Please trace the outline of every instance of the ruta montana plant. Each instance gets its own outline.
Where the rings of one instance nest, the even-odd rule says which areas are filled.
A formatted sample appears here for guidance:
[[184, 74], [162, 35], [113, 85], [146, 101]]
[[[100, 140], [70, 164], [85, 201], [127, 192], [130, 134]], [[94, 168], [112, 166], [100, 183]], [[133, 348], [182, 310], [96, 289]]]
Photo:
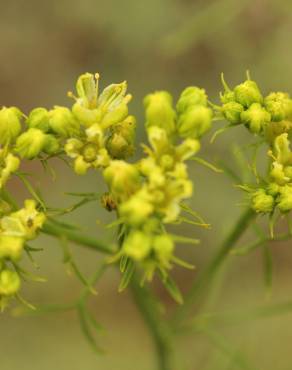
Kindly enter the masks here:
[[[2, 311], [15, 298], [32, 310], [45, 311], [52, 309], [77, 311], [84, 334], [95, 350], [100, 350], [92, 331], [99, 326], [86, 304], [89, 294], [95, 293], [94, 286], [105, 270], [115, 264], [121, 271], [120, 292], [129, 286], [151, 332], [156, 346], [159, 370], [176, 370], [174, 334], [185, 328], [210, 333], [212, 321], [197, 315], [192, 319], [192, 308], [210, 289], [217, 272], [229, 254], [245, 254], [269, 241], [290, 239], [292, 232], [289, 217], [292, 206], [292, 156], [290, 145], [292, 126], [292, 100], [286, 92], [272, 92], [265, 96], [247, 73], [247, 80], [231, 89], [222, 76], [223, 90], [220, 94], [221, 105], [210, 103], [204, 89], [192, 85], [183, 90], [176, 102], [168, 91], [155, 91], [144, 98], [147, 143], [142, 143], [143, 155], [134, 161], [136, 120], [129, 112], [128, 105], [132, 98], [127, 92], [127, 82], [112, 84], [100, 91], [98, 74], [85, 73], [78, 78], [75, 93], [69, 91], [68, 96], [74, 100], [71, 108], [56, 105], [51, 109], [40, 107], [33, 109], [27, 116], [15, 107], [3, 107], [0, 112], [0, 303]], [[192, 264], [177, 257], [177, 243], [198, 244], [197, 239], [169, 232], [168, 226], [187, 223], [208, 228], [208, 224], [186, 203], [193, 195], [193, 182], [189, 175], [189, 165], [196, 162], [220, 172], [232, 173], [222, 163], [221, 170], [197, 156], [201, 146], [201, 139], [212, 127], [212, 122], [226, 120], [228, 125], [214, 134], [213, 139], [228, 128], [245, 126], [256, 141], [251, 146], [254, 153], [252, 162], [249, 166], [255, 181], [245, 182], [238, 174], [235, 185], [247, 192], [247, 207], [207, 267], [196, 278], [185, 300], [171, 275], [171, 269], [175, 264], [192, 270]], [[22, 280], [40, 280], [22, 267], [22, 258], [25, 253], [31, 258], [39, 249], [31, 246], [30, 242], [38, 237], [42, 232], [58, 239], [64, 250], [64, 258], [84, 286], [84, 290], [74, 303], [63, 306], [35, 307], [23, 299], [20, 293]], [[27, 175], [20, 170], [23, 161], [40, 161], [45, 168], [50, 168], [51, 158], [60, 158], [69, 164], [76, 175], [85, 175], [90, 171], [100, 171], [109, 190], [100, 197], [99, 192], [72, 194], [82, 199], [65, 211], [47, 205], [39, 191], [35, 190]], [[99, 201], [105, 209], [116, 214], [112, 226], [117, 227], [117, 238], [114, 246], [80, 233], [75, 227], [61, 220], [61, 216], [74, 210], [89, 202]], [[73, 258], [68, 245], [70, 241], [106, 254], [99, 267], [92, 278], [84, 277]], [[148, 284], [155, 275], [159, 277], [172, 298], [180, 305], [168, 321], [162, 313]], [[236, 243], [250, 225], [254, 225], [257, 215], [269, 215], [270, 236], [263, 231], [255, 242], [247, 246], [234, 248]], [[25, 199], [22, 207], [18, 205], [7, 185], [11, 177], [18, 177], [31, 195], [31, 199]], [[267, 173], [261, 176], [257, 168], [258, 147], [266, 145]], [[274, 234], [274, 224], [282, 215], [289, 221], [287, 234]]]

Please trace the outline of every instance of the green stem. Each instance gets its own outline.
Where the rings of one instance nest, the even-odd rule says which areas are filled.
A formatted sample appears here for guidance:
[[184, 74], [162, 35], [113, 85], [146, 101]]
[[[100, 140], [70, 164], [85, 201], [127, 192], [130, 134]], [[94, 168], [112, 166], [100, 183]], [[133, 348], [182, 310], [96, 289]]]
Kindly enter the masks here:
[[148, 327], [151, 335], [155, 344], [158, 362], [158, 370], [172, 370], [174, 366], [172, 360], [172, 355], [171, 336], [170, 329], [166, 322], [162, 320], [158, 311], [158, 305], [155, 301], [149, 290], [145, 287], [141, 287], [139, 282], [136, 276], [133, 276], [130, 286], [132, 291], [135, 302], [139, 310], [142, 315], [144, 320]]
[[94, 238], [79, 233], [75, 231], [69, 230], [56, 225], [49, 222], [46, 222], [43, 226], [41, 230], [44, 233], [48, 235], [60, 238], [65, 237], [66, 239], [75, 243], [100, 252], [108, 254], [112, 254], [116, 251], [104, 242], [98, 240]]
[[195, 281], [190, 290], [185, 300], [185, 304], [179, 308], [176, 312], [174, 316], [174, 324], [176, 325], [180, 324], [189, 313], [193, 305], [194, 305], [204, 292], [208, 292], [209, 287], [223, 263], [226, 259], [234, 245], [239, 239], [246, 230], [255, 216], [255, 213], [249, 208], [242, 214], [229, 234], [222, 244], [218, 251], [207, 267]]

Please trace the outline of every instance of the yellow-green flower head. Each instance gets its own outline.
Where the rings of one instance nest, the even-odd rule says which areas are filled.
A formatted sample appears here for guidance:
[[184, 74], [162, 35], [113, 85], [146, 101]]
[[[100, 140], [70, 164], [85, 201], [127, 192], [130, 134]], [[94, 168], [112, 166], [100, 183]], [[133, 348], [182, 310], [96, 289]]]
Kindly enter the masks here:
[[264, 100], [264, 104], [267, 110], [271, 115], [272, 119], [272, 121], [278, 122], [287, 119], [291, 120], [292, 116], [292, 101], [289, 95], [289, 94], [281, 92], [273, 92], [268, 95]]
[[10, 153], [7, 153], [5, 149], [0, 149], [0, 189], [5, 185], [7, 181], [14, 172], [18, 170], [20, 164], [20, 160], [17, 157]]
[[102, 131], [98, 124], [94, 124], [86, 130], [86, 137], [82, 140], [74, 138], [68, 139], [64, 147], [66, 154], [70, 157], [75, 159], [74, 164], [74, 170], [78, 175], [82, 175], [86, 174], [87, 170], [90, 168], [107, 167], [110, 161], [109, 155], [104, 145], [104, 140]]
[[224, 104], [223, 105], [221, 109], [222, 113], [226, 120], [235, 125], [241, 123], [241, 114], [244, 110], [244, 107], [240, 104], [234, 101], [231, 101]]
[[196, 105], [200, 105], [207, 106], [207, 96], [205, 90], [197, 87], [191, 86], [183, 90], [177, 103], [176, 108], [178, 113], [181, 114], [187, 110], [191, 107]]
[[110, 135], [107, 140], [106, 147], [110, 155], [114, 159], [124, 159], [134, 154], [134, 150], [135, 150], [134, 146], [136, 123], [136, 119], [132, 116], [128, 116], [125, 120], [118, 124], [112, 127]]
[[36, 108], [31, 111], [26, 121], [26, 123], [29, 128], [36, 128], [41, 130], [45, 133], [49, 131], [50, 127], [49, 122], [49, 112], [44, 108], [39, 107], [41, 108]]
[[0, 143], [1, 145], [5, 145], [13, 141], [19, 134], [21, 130], [21, 118], [23, 114], [22, 113], [19, 109], [15, 107], [11, 107], [9, 108], [3, 107], [0, 111]]
[[252, 195], [251, 202], [251, 206], [254, 211], [258, 213], [271, 213], [273, 210], [275, 205], [275, 201], [273, 196], [266, 193], [265, 189], [257, 189]]
[[[98, 83], [99, 75], [87, 73], [80, 76], [77, 82], [76, 88], [78, 97], [75, 98], [76, 102], [71, 109], [74, 115], [84, 126], [89, 127], [93, 124], [99, 123], [103, 129], [107, 128], [124, 120], [128, 114], [128, 109], [127, 105], [131, 99], [131, 95], [126, 95], [127, 87], [126, 81], [119, 84], [112, 84], [105, 88], [99, 96], [98, 93]], [[69, 93], [69, 96], [74, 97], [72, 93]]]
[[277, 199], [277, 206], [280, 211], [284, 213], [288, 212], [292, 210], [292, 186], [290, 185], [286, 185], [280, 188], [280, 194]]
[[277, 136], [274, 142], [274, 146], [273, 151], [275, 157], [278, 163], [285, 165], [292, 165], [292, 153], [290, 149], [290, 142], [288, 138], [288, 133], [284, 133], [278, 136]]
[[77, 121], [72, 113], [68, 108], [59, 106], [55, 106], [54, 109], [50, 110], [49, 115], [49, 122], [50, 128], [53, 132], [62, 137], [67, 138], [77, 136], [79, 136], [80, 132], [80, 125], [78, 121]]
[[154, 126], [164, 129], [169, 136], [173, 134], [175, 130], [175, 123], [176, 115], [175, 111], [172, 106], [172, 96], [168, 92], [164, 91], [158, 91], [148, 95], [144, 98], [144, 102], [146, 121], [146, 127], [148, 128]]
[[87, 141], [83, 142], [80, 140], [74, 138], [68, 139], [64, 147], [66, 154], [70, 157], [75, 159], [74, 164], [74, 171], [79, 175], [85, 175], [89, 168], [93, 168], [104, 167], [108, 165], [110, 161], [110, 158], [106, 149], [104, 148], [100, 148], [100, 146], [94, 142]]
[[264, 130], [264, 129], [268, 124], [271, 120], [271, 116], [269, 112], [268, 112], [263, 108], [261, 104], [257, 103], [254, 103], [249, 106], [249, 108], [241, 113], [241, 120], [248, 128], [252, 133], [258, 134]]
[[199, 138], [211, 128], [212, 116], [212, 110], [204, 106], [200, 105], [201, 106], [194, 106], [188, 109], [186, 112], [179, 116], [178, 123], [177, 123], [179, 135], [184, 138], [188, 138], [187, 137], [196, 139]]
[[199, 151], [201, 146], [199, 141], [196, 139], [186, 138], [181, 144], [176, 147], [176, 155], [180, 161], [184, 161], [194, 156]]
[[152, 239], [150, 235], [144, 233], [144, 232], [137, 230], [132, 230], [126, 238], [123, 244], [122, 248], [125, 254], [126, 255], [136, 261], [143, 261], [149, 254], [151, 250]]
[[238, 85], [234, 88], [234, 95], [235, 101], [247, 108], [253, 104], [254, 103], [261, 103], [263, 102], [263, 98], [261, 93], [257, 85], [254, 81], [248, 79], [244, 82]]
[[37, 210], [37, 205], [35, 201], [36, 200], [28, 199], [24, 203], [24, 207], [18, 211], [12, 213], [10, 217], [20, 221], [24, 228], [25, 232], [24, 237], [29, 240], [35, 238], [38, 230], [42, 228], [43, 225], [46, 220], [46, 217], [44, 213]]
[[133, 195], [127, 200], [120, 205], [119, 210], [119, 214], [122, 219], [129, 225], [136, 227], [143, 225], [149, 218], [149, 216], [154, 212], [154, 207], [152, 203], [152, 196], [148, 192], [146, 188], [143, 188], [137, 192]]
[[120, 160], [114, 160], [110, 162], [108, 167], [104, 170], [103, 175], [106, 182], [110, 190], [114, 197], [121, 200], [125, 200], [129, 198], [133, 194], [138, 191], [141, 186], [141, 180], [139, 172], [135, 166], [124, 161]]
[[0, 296], [11, 296], [15, 294], [19, 291], [21, 283], [19, 276], [15, 271], [5, 269], [0, 272]]
[[26, 132], [22, 133], [17, 139], [14, 151], [19, 154], [21, 158], [32, 159], [36, 158], [40, 153], [43, 149], [46, 144], [47, 136], [44, 132], [39, 129], [34, 128], [29, 128]]
[[158, 235], [154, 237], [153, 242], [153, 249], [155, 253], [155, 256], [159, 263], [161, 267], [166, 268], [170, 268], [170, 262], [171, 258], [173, 255], [174, 248], [174, 244], [173, 240], [169, 235], [165, 234], [161, 235]]

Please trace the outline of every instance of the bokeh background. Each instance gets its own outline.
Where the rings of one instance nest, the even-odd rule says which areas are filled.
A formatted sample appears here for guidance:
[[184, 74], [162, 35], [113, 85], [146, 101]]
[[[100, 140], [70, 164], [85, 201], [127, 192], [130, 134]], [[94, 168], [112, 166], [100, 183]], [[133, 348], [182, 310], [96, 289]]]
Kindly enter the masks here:
[[[176, 98], [184, 86], [195, 85], [206, 87], [211, 101], [217, 102], [220, 85], [220, 72], [224, 71], [227, 80], [231, 85], [243, 81], [247, 68], [264, 91], [275, 90], [292, 90], [292, 51], [291, 47], [292, 23], [292, 1], [274, 0], [149, 0], [145, 2], [134, 0], [115, 1], [77, 0], [12, 0], [8, 2], [2, 0], [0, 14], [0, 101], [3, 106], [16, 105], [26, 112], [35, 106], [71, 105], [65, 93], [73, 89], [76, 77], [83, 72], [100, 72], [102, 86], [127, 79], [132, 95], [131, 110], [138, 118], [138, 142], [144, 139], [142, 98], [150, 91], [167, 88]], [[105, 356], [96, 356], [82, 336], [75, 312], [28, 316], [15, 318], [7, 314], [1, 315], [0, 357], [2, 370], [40, 370], [54, 369], [155, 370], [155, 356], [147, 329], [136, 310], [129, 293], [116, 293], [120, 275], [111, 268], [98, 285], [99, 294], [90, 301], [91, 310], [106, 329], [96, 339], [107, 350]], [[202, 335], [188, 336], [177, 344], [181, 359], [179, 370], [225, 370], [229, 369], [288, 370], [292, 368], [291, 346], [292, 334], [292, 313], [219, 329], [220, 346]], [[241, 211], [243, 200], [242, 193], [234, 187], [233, 179], [193, 164], [191, 172], [197, 188], [191, 204], [212, 226], [211, 231], [189, 226], [180, 226], [176, 231], [202, 239], [200, 247], [179, 246], [178, 255], [194, 263], [197, 267], [195, 272], [175, 268], [173, 273], [182, 291], [186, 293], [192, 281], [205, 266]], [[268, 295], [261, 250], [244, 257], [230, 257], [207, 309], [213, 311], [236, 310], [289, 301], [292, 291], [292, 263], [291, 242], [272, 245], [273, 267], [273, 284]], [[68, 275], [62, 261], [62, 250], [52, 238], [41, 238], [37, 243], [45, 250], [36, 257], [40, 269], [36, 272], [48, 279], [48, 283], [28, 283], [24, 289], [24, 297], [36, 304], [72, 302], [82, 288], [76, 277]], [[69, 206], [74, 200], [64, 192], [83, 191], [87, 192], [104, 190], [98, 174], [92, 173], [85, 178], [77, 178], [59, 160], [53, 163], [58, 176], [55, 181], [38, 166], [27, 164], [25, 169], [36, 174], [35, 185], [41, 188], [45, 198], [50, 206]], [[238, 172], [248, 167], [247, 162], [231, 159], [235, 144], [246, 145], [248, 137], [244, 129], [239, 128], [220, 137], [213, 145], [209, 144], [210, 136], [205, 139], [201, 156], [214, 162], [225, 161]], [[71, 215], [70, 220], [81, 227], [84, 231], [110, 242], [114, 237], [113, 231], [104, 226], [114, 218], [99, 207], [98, 203], [93, 203]], [[89, 276], [100, 262], [102, 256], [72, 245], [75, 258], [84, 274]], [[156, 280], [152, 287], [170, 310], [174, 305]], [[28, 194], [16, 180], [10, 184], [20, 200]]]

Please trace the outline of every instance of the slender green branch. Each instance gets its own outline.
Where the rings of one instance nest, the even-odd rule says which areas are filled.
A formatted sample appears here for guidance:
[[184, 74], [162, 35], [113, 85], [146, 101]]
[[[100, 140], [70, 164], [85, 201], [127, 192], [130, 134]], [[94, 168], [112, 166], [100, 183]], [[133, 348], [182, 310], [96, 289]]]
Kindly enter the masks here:
[[69, 230], [56, 225], [49, 222], [46, 222], [42, 228], [42, 232], [48, 235], [60, 238], [63, 237], [72, 242], [86, 247], [100, 252], [108, 254], [112, 254], [115, 252], [114, 248], [104, 242], [88, 236], [82, 234], [75, 231]]
[[273, 304], [271, 305], [252, 308], [242, 311], [235, 311], [212, 313], [207, 313], [196, 316], [186, 328], [195, 331], [199, 331], [203, 328], [210, 327], [211, 329], [221, 327], [236, 325], [251, 322], [255, 320], [261, 319], [265, 319], [280, 315], [291, 314], [292, 312], [292, 304], [291, 300], [286, 302]]
[[158, 305], [151, 294], [149, 290], [145, 287], [141, 287], [139, 282], [137, 276], [133, 276], [130, 286], [132, 291], [135, 302], [146, 323], [153, 338], [155, 344], [157, 355], [159, 365], [158, 370], [172, 370], [174, 367], [172, 356], [173, 352], [171, 344], [171, 334], [169, 326], [165, 321], [161, 319], [158, 309]]
[[254, 218], [255, 214], [251, 209], [247, 209], [240, 217], [233, 228], [230, 233], [224, 241], [216, 254], [209, 264], [206, 268], [196, 280], [192, 286], [185, 300], [185, 304], [183, 306], [179, 307], [174, 316], [174, 324], [176, 325], [183, 321], [184, 319], [189, 313], [194, 303], [200, 298], [202, 293], [207, 291], [211, 283], [214, 279], [219, 269], [222, 265], [229, 253], [232, 248], [236, 242], [242, 235], [246, 230]]

